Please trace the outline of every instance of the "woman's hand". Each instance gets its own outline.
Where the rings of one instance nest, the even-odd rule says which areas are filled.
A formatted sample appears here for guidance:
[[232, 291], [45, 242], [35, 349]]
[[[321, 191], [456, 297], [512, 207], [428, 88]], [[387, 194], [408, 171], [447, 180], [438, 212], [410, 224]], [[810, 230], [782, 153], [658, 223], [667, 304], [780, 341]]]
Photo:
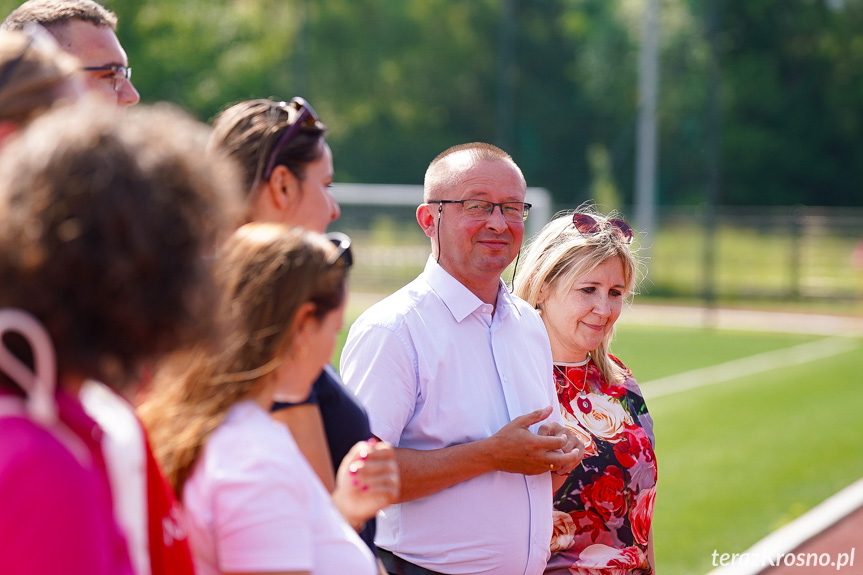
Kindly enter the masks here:
[[336, 486], [332, 495], [334, 503], [349, 524], [359, 531], [367, 520], [371, 518], [382, 508], [395, 502], [400, 493], [400, 476], [394, 449], [389, 443], [373, 439], [355, 444], [342, 461], [336, 476]]

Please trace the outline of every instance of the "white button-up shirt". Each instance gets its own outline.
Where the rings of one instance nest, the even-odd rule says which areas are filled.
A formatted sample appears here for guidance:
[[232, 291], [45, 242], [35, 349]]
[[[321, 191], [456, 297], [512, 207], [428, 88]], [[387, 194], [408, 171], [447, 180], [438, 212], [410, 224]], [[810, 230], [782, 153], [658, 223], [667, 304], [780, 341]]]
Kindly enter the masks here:
[[[549, 340], [540, 317], [527, 303], [509, 294], [501, 281], [496, 308], [483, 302], [430, 258], [423, 273], [414, 281], [366, 311], [352, 326], [340, 361], [343, 380], [367, 408], [373, 433], [397, 447], [430, 450], [476, 441], [491, 436], [516, 417], [557, 403]], [[450, 573], [541, 574], [549, 557], [549, 544], [552, 532], [552, 491], [550, 473], [534, 476], [492, 471], [420, 499], [387, 507], [379, 516], [376, 543], [409, 561], [432, 570]], [[559, 409], [553, 409], [552, 420], [559, 421]]]

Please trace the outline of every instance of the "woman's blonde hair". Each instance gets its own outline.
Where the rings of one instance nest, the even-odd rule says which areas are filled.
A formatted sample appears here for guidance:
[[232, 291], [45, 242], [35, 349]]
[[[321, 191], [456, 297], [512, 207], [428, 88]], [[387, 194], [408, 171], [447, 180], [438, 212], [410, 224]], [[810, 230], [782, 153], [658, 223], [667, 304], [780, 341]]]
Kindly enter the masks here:
[[[608, 221], [611, 217], [601, 216], [593, 206], [587, 205], [573, 211], [561, 212], [531, 240], [525, 252], [524, 263], [513, 283], [515, 294], [538, 309], [543, 288], [547, 291], [569, 290], [581, 278], [609, 259], [618, 258], [623, 266], [625, 291], [624, 296], [631, 297], [635, 293], [641, 264], [625, 242], [614, 233], [615, 229]], [[624, 370], [609, 357], [609, 349], [613, 334], [612, 329], [597, 349], [591, 352], [590, 356], [604, 377], [610, 382], [621, 382], [625, 376]], [[582, 234], [572, 223], [573, 212], [591, 215], [599, 224], [599, 232], [592, 234]]]
[[225, 245], [217, 263], [217, 279], [223, 291], [219, 314], [224, 322], [224, 333], [218, 344], [202, 346], [188, 354], [171, 358], [157, 373], [152, 390], [140, 409], [141, 418], [148, 429], [155, 453], [169, 480], [179, 496], [210, 434], [223, 422], [229, 408], [239, 401], [253, 396], [265, 383], [264, 378], [278, 367], [284, 354], [293, 345], [291, 328], [299, 307], [308, 301], [314, 303], [314, 316], [321, 318], [341, 305], [344, 299], [347, 268], [339, 262], [337, 248], [321, 234], [272, 223], [251, 223], [240, 228]]

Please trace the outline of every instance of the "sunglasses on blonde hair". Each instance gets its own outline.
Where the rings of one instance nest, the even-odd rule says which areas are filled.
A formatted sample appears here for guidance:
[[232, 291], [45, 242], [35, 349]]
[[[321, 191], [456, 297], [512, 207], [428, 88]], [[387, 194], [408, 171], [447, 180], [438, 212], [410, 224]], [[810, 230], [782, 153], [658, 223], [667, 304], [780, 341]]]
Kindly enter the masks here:
[[[595, 235], [602, 232], [602, 227], [599, 221], [589, 214], [578, 213], [574, 213], [572, 217], [572, 224], [581, 234], [586, 236]], [[625, 244], [631, 244], [634, 233], [631, 227], [623, 219], [608, 219], [607, 222], [610, 225], [612, 234]]]

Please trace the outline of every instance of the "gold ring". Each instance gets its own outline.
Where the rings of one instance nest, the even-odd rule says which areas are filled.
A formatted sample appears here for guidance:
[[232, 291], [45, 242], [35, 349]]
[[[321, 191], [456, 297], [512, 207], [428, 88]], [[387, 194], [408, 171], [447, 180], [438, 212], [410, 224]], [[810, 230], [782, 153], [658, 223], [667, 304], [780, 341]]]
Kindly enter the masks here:
[[554, 469], [554, 464], [549, 464], [549, 468], [552, 472]]

